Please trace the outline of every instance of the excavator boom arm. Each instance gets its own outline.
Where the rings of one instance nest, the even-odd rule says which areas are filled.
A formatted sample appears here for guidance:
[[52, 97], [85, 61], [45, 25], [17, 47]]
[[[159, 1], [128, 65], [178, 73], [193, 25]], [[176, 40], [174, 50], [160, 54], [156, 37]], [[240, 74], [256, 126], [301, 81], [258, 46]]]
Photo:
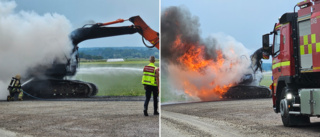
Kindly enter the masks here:
[[91, 27], [80, 28], [75, 30], [71, 33], [71, 39], [74, 46], [78, 45], [80, 42], [91, 39], [107, 37], [122, 35], [129, 34], [133, 34], [138, 32], [139, 30], [133, 26], [114, 27], [102, 27], [95, 25], [94, 25]]
[[[143, 37], [147, 40], [154, 46], [151, 47], [157, 47], [155, 48], [159, 49], [159, 33], [153, 30], [144, 22], [140, 16], [134, 16], [129, 19], [136, 27], [140, 28], [139, 32], [142, 36]], [[148, 47], [147, 44], [146, 46]]]
[[153, 46], [149, 46], [144, 43], [146, 46], [150, 48], [155, 47], [159, 50], [159, 33], [153, 30], [144, 22], [140, 16], [134, 16], [129, 19], [134, 25], [130, 26], [116, 27], [105, 27], [105, 26], [118, 23], [121, 23], [127, 20], [122, 19], [118, 19], [118, 20], [105, 23], [98, 23], [94, 24], [93, 23], [91, 27], [84, 27], [74, 30], [71, 34], [71, 39], [73, 43], [73, 44], [76, 48], [76, 45], [85, 40], [98, 38], [114, 36], [121, 35], [129, 34], [133, 34], [137, 32], [142, 35], [144, 41], [144, 39], [145, 39], [149, 41], [152, 45]]

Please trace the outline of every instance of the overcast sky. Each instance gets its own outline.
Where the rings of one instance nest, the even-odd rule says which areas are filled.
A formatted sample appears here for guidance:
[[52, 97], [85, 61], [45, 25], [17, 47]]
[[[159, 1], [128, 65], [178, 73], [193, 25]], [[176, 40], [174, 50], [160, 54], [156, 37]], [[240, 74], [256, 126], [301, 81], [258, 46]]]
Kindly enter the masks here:
[[192, 15], [199, 17], [200, 27], [202, 31], [201, 35], [205, 38], [206, 37], [213, 33], [223, 33], [229, 35], [233, 37], [240, 42], [246, 47], [253, 53], [258, 48], [262, 47], [262, 35], [269, 32], [273, 30], [274, 25], [278, 20], [279, 17], [286, 12], [293, 12], [294, 6], [302, 0], [161, 0], [161, 10], [163, 11], [166, 7], [173, 6], [183, 6], [189, 9]]
[[[201, 25], [200, 28], [202, 31], [201, 36], [206, 37], [210, 35], [210, 34], [222, 32], [233, 37], [244, 45], [253, 52], [262, 46], [261, 38], [263, 34], [270, 32], [280, 16], [286, 12], [292, 12], [295, 4], [301, 1], [301, 0], [232, 0], [161, 0], [161, 10], [163, 10], [167, 7], [172, 6], [183, 6], [189, 9], [194, 16], [198, 16]], [[48, 13], [58, 13], [66, 16], [72, 24], [74, 29], [92, 21], [99, 22], [106, 22], [115, 20], [119, 18], [123, 18], [125, 19], [136, 15], [140, 15], [150, 27], [159, 32], [159, 0], [16, 0], [17, 6], [16, 11], [24, 10], [27, 11], [34, 11], [40, 14]], [[97, 40], [92, 40], [86, 41], [80, 44], [80, 47], [101, 46], [106, 46], [110, 47], [119, 46], [143, 46], [140, 34], [133, 34], [135, 35], [122, 36], [105, 38]], [[131, 25], [131, 22], [127, 22], [117, 25]]]
[[[18, 12], [22, 10], [27, 11], [33, 11], [41, 15], [45, 13], [57, 13], [66, 16], [70, 21], [74, 29], [81, 27], [85, 24], [92, 22], [107, 22], [116, 20], [120, 18], [127, 19], [133, 16], [139, 15], [151, 28], [158, 32], [159, 32], [159, 0], [16, 0], [17, 5], [16, 12]], [[85, 41], [79, 44], [80, 48], [83, 47], [108, 47], [131, 46], [144, 46], [142, 42], [141, 35], [137, 33], [132, 35], [127, 35], [98, 39]], [[123, 26], [133, 25], [128, 20], [127, 22], [118, 24], [113, 26]]]

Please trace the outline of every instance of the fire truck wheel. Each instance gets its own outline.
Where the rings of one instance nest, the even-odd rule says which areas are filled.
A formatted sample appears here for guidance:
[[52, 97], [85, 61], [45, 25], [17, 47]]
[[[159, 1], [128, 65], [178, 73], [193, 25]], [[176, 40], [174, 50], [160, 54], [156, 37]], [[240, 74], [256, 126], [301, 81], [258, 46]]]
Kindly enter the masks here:
[[284, 88], [282, 91], [281, 96], [282, 100], [280, 102], [280, 106], [281, 118], [284, 126], [289, 127], [300, 125], [308, 125], [310, 122], [310, 118], [308, 116], [300, 115], [295, 115], [289, 114], [288, 102], [285, 98], [286, 93], [287, 89], [288, 88]]
[[310, 123], [310, 118], [308, 116], [300, 115], [292, 115], [288, 114], [287, 116], [281, 116], [282, 120], [284, 126], [289, 127], [298, 126], [309, 125]]
[[282, 117], [287, 117], [289, 115], [289, 111], [287, 105], [288, 107], [288, 103], [286, 99], [282, 99], [280, 102], [280, 112]]

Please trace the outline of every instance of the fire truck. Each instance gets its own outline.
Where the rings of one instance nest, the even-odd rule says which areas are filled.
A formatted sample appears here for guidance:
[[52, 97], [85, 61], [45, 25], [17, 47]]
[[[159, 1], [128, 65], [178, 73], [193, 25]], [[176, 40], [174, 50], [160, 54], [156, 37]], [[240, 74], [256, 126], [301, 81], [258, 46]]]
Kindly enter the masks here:
[[[279, 22], [275, 24], [273, 31], [262, 36], [264, 58], [269, 58], [270, 54], [272, 57], [272, 78], [273, 82], [270, 86], [272, 92], [273, 108], [276, 113], [281, 113], [282, 122], [284, 126], [290, 126], [305, 125], [310, 123], [310, 117], [320, 117], [320, 0], [305, 0], [296, 5], [293, 12], [284, 14], [279, 18]], [[273, 37], [273, 43], [269, 45], [269, 40]], [[299, 10], [295, 11], [298, 6]]]

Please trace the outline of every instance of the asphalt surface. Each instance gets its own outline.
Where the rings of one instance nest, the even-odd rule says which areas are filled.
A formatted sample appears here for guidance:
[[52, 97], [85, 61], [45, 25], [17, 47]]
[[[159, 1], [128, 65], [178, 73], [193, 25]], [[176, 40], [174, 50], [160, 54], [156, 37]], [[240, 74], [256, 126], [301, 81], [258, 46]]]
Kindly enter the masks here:
[[286, 136], [290, 137], [313, 136], [319, 136], [320, 130], [320, 119], [315, 117], [311, 117], [311, 124], [307, 126], [289, 127], [283, 127], [280, 115], [273, 112], [271, 97], [267, 99], [234, 100], [225, 101], [203, 102], [198, 102], [178, 104], [161, 105], [161, 137], [198, 136], [224, 136], [228, 137], [243, 136], [253, 136], [251, 137], [262, 136], [268, 137], [275, 136]]
[[[35, 99], [33, 98], [25, 99], [25, 101], [144, 101], [145, 99], [145, 97], [143, 96], [92, 96], [94, 97], [82, 98], [56, 98], [42, 99], [44, 98]], [[153, 101], [153, 98], [151, 98], [150, 101]]]
[[134, 101], [106, 101], [112, 98], [79, 99], [69, 99], [22, 101], [7, 102], [2, 100], [0, 103], [0, 136], [48, 136], [52, 137], [71, 136], [86, 136], [84, 137], [92, 136], [96, 137], [115, 136], [159, 136], [159, 116], [153, 115], [153, 106], [151, 101], [149, 104], [149, 115], [151, 116], [145, 117], [143, 114], [143, 101], [136, 101], [137, 98], [127, 99], [122, 100], [136, 100]]

